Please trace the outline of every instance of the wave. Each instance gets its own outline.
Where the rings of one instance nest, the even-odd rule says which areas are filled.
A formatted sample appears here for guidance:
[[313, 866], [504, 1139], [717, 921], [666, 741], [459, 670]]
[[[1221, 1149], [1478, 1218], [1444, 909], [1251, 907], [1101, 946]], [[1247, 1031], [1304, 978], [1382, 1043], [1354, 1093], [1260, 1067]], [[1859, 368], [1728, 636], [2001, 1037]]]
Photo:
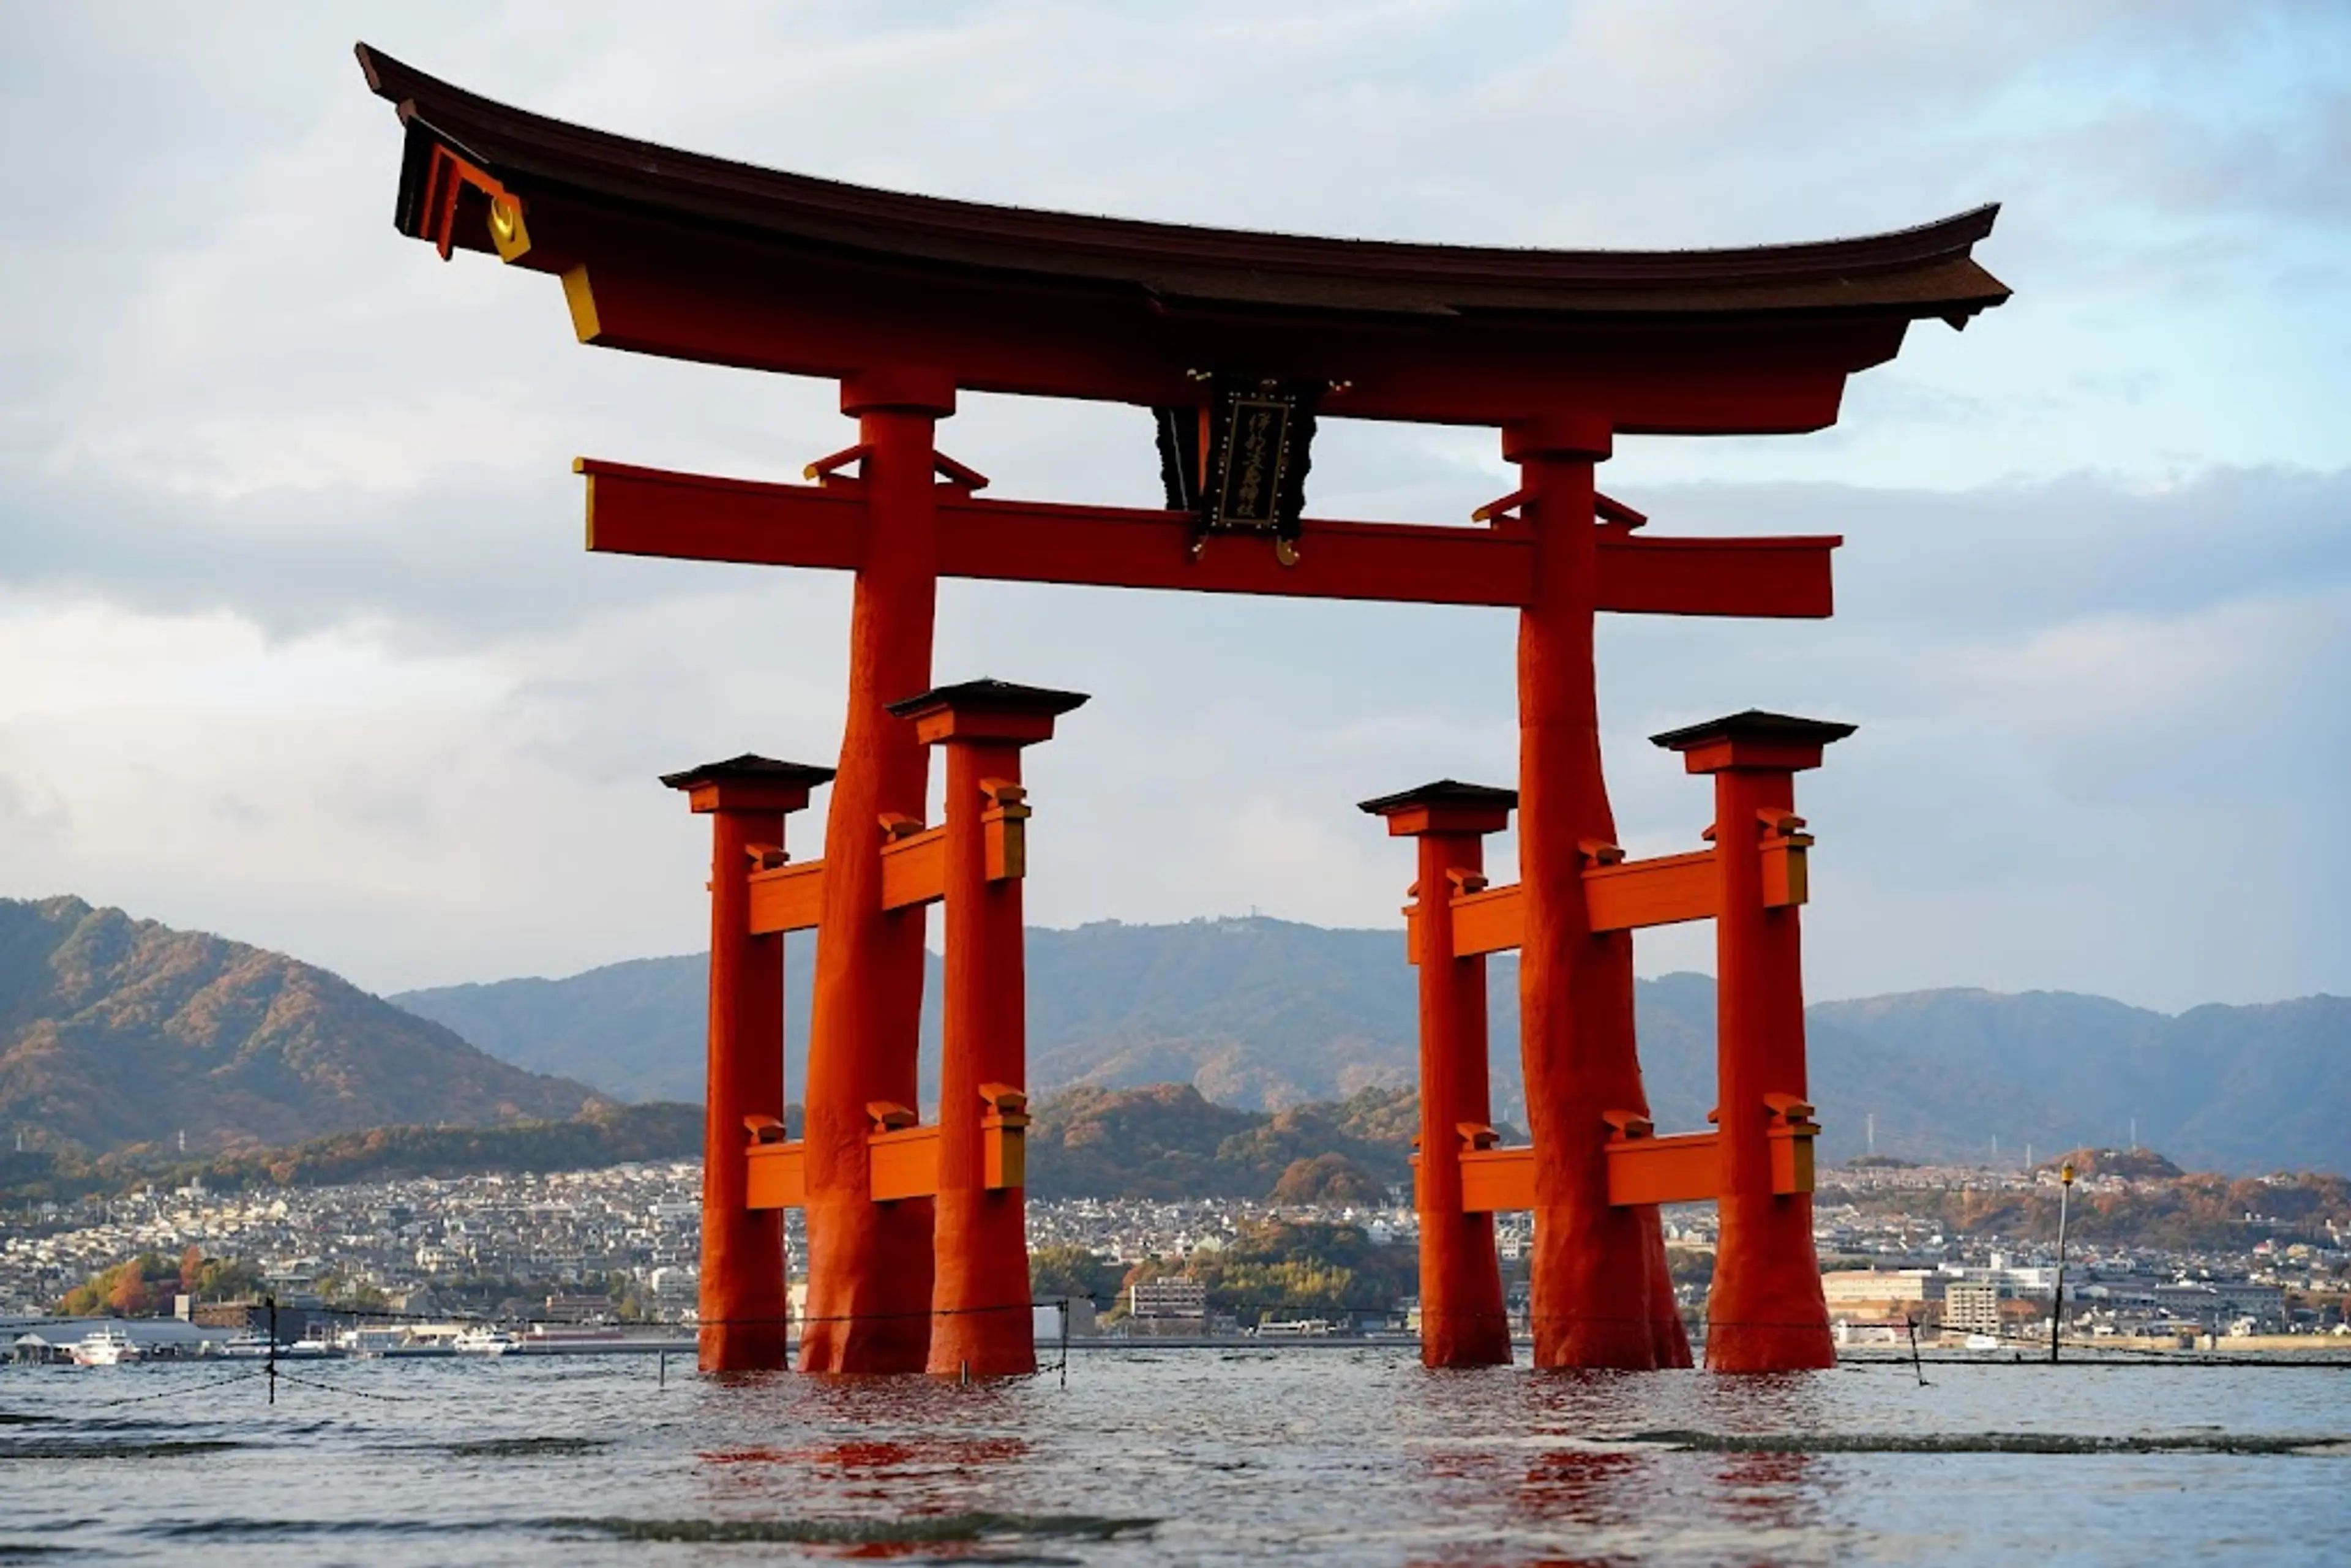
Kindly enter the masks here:
[[244, 1443], [225, 1439], [167, 1439], [120, 1442], [56, 1439], [0, 1442], [0, 1460], [78, 1460], [120, 1458], [146, 1459], [191, 1456], [247, 1447]]
[[2114, 1437], [2057, 1433], [1891, 1434], [1850, 1433], [1722, 1434], [1687, 1430], [1660, 1430], [1632, 1434], [1625, 1440], [1705, 1452], [1787, 1454], [1875, 1454], [1878, 1453], [2077, 1455], [2186, 1453], [2240, 1455], [2286, 1454], [2339, 1454], [2351, 1449], [2351, 1439], [2332, 1436], [2189, 1434], [2171, 1436]]
[[679, 1520], [589, 1518], [544, 1521], [549, 1525], [623, 1541], [710, 1543], [780, 1543], [882, 1546], [963, 1542], [1006, 1537], [1038, 1537], [1107, 1541], [1149, 1532], [1161, 1521], [1155, 1519], [1082, 1515], [1029, 1515], [978, 1511], [883, 1520], [778, 1519]]

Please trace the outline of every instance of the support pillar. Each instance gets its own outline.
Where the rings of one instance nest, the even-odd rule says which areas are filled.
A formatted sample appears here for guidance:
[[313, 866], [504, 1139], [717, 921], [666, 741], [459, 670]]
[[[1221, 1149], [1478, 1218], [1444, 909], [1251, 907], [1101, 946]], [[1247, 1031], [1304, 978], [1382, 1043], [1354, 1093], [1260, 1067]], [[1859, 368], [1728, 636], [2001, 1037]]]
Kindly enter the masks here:
[[698, 1322], [699, 1365], [704, 1372], [776, 1370], [787, 1365], [788, 1303], [783, 1214], [747, 1208], [743, 1148], [747, 1118], [782, 1119], [784, 1110], [782, 936], [750, 935], [748, 872], [782, 856], [784, 816], [807, 805], [810, 789], [832, 778], [832, 770], [747, 755], [662, 778], [665, 785], [687, 792], [692, 810], [712, 816], [711, 924]]
[[1464, 1213], [1460, 1153], [1466, 1143], [1491, 1141], [1485, 957], [1455, 957], [1452, 896], [1483, 887], [1483, 835], [1504, 829], [1518, 795], [1510, 790], [1444, 780], [1411, 791], [1362, 803], [1363, 810], [1385, 818], [1390, 834], [1417, 839], [1417, 873], [1410, 915], [1418, 975], [1420, 1133], [1415, 1198], [1419, 1226], [1419, 1289], [1422, 1360], [1429, 1367], [1510, 1364], [1512, 1354], [1491, 1212]]
[[853, 376], [842, 383], [842, 412], [859, 418], [868, 528], [853, 590], [847, 713], [825, 839], [826, 873], [818, 939], [805, 1138], [810, 1292], [801, 1339], [802, 1370], [843, 1373], [914, 1372], [925, 1365], [932, 1275], [932, 1203], [925, 1197], [873, 1204], [867, 1134], [869, 1103], [916, 1104], [925, 921], [921, 910], [887, 911], [882, 900], [883, 819], [921, 820], [926, 804], [927, 754], [910, 728], [884, 711], [887, 700], [929, 687], [937, 580], [935, 424], [955, 409], [954, 385], [944, 375], [897, 370]]
[[1751, 712], [1656, 737], [1656, 744], [1682, 753], [1687, 771], [1714, 777], [1716, 861], [1721, 879], [1718, 934], [1718, 1118], [1719, 1129], [1719, 1236], [1708, 1311], [1708, 1366], [1726, 1372], [1771, 1372], [1832, 1366], [1835, 1358], [1813, 1233], [1810, 1154], [1813, 1133], [1807, 1081], [1799, 926], [1806, 839], [1793, 812], [1793, 772], [1820, 766], [1823, 746], [1852, 734], [1855, 727]]
[[1051, 737], [1054, 718], [1088, 700], [1081, 695], [984, 680], [944, 687], [891, 705], [891, 712], [909, 720], [919, 741], [946, 749], [944, 1040], [928, 1371], [943, 1375], [999, 1376], [1032, 1374], [1036, 1367], [1021, 1169], [1026, 1121], [1023, 888], [1027, 808], [1020, 779], [1020, 749]]
[[1536, 538], [1532, 598], [1521, 614], [1518, 662], [1520, 730], [1520, 846], [1526, 915], [1521, 965], [1521, 1053], [1536, 1163], [1532, 1292], [1537, 1366], [1645, 1368], [1689, 1365], [1688, 1343], [1675, 1307], [1656, 1206], [1612, 1208], [1607, 1198], [1604, 1112], [1648, 1112], [1635, 1051], [1632, 944], [1629, 932], [1593, 933], [1582, 879], [1588, 846], [1614, 845], [1616, 832], [1601, 768], [1593, 644], [1599, 577], [1593, 467], [1612, 448], [1606, 419], [1577, 414], [1506, 428], [1503, 455], [1520, 467], [1520, 493]]

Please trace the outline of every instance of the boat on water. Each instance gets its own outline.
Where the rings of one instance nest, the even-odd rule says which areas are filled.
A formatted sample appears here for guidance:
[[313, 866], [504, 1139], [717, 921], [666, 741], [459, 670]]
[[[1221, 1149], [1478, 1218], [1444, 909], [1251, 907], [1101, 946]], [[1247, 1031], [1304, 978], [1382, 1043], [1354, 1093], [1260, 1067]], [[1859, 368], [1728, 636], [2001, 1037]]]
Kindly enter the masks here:
[[[246, 1332], [219, 1343], [215, 1354], [228, 1357], [259, 1359], [269, 1358], [273, 1354], [273, 1343], [266, 1333]], [[323, 1356], [333, 1353], [334, 1348], [318, 1340], [307, 1339], [278, 1343], [274, 1348], [274, 1354], [280, 1358]]]
[[617, 1326], [558, 1324], [541, 1322], [532, 1324], [514, 1345], [517, 1351], [549, 1353], [590, 1349], [622, 1343], [626, 1337]]
[[93, 1331], [70, 1348], [72, 1363], [78, 1366], [108, 1366], [135, 1363], [145, 1359], [144, 1350], [122, 1330], [108, 1327]]
[[473, 1327], [458, 1334], [450, 1342], [452, 1349], [461, 1354], [502, 1355], [516, 1348], [516, 1340], [511, 1334], [488, 1327]]

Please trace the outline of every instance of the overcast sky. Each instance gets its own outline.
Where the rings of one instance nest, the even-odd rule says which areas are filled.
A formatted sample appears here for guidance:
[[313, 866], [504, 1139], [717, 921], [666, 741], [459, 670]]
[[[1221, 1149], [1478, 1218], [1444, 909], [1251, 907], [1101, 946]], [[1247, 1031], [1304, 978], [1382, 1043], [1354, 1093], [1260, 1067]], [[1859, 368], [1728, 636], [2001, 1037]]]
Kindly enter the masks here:
[[[814, 174], [982, 201], [1346, 235], [1566, 247], [1738, 245], [1875, 232], [2002, 202], [1980, 258], [2017, 296], [1960, 333], [1922, 323], [1896, 363], [1855, 378], [1835, 431], [1766, 441], [1625, 440], [1601, 478], [1660, 532], [1843, 532], [1833, 622], [1613, 619], [1603, 627], [1601, 695], [1618, 814], [1635, 853], [1695, 847], [1708, 797], [1646, 734], [1752, 705], [1859, 722], [1799, 797], [1819, 836], [1806, 955], [1816, 998], [1952, 985], [2092, 990], [2168, 1009], [2351, 988], [2351, 9], [2336, 4], [1455, 5], [6, 5], [0, 18], [0, 897], [67, 893], [288, 951], [378, 989], [580, 968], [703, 944], [705, 831], [653, 775], [743, 749], [830, 763], [839, 739], [849, 581], [841, 575], [584, 556], [574, 455], [777, 479], [851, 439], [831, 387], [580, 348], [553, 279], [465, 255], [449, 266], [390, 227], [401, 137], [350, 57], [355, 37], [482, 93], [609, 130]], [[951, 583], [943, 592], [938, 676], [993, 674], [1096, 694], [1032, 759], [1031, 918], [1050, 925], [1262, 913], [1329, 925], [1395, 925], [1411, 860], [1352, 803], [1436, 777], [1514, 778], [1510, 614]], [[1155, 505], [1152, 428], [1140, 411], [971, 397], [941, 440], [1014, 497]], [[1318, 444], [1309, 506], [1316, 516], [1452, 521], [1510, 486], [1492, 434], [1332, 423]], [[1643, 971], [1711, 967], [1710, 936], [1699, 927], [1642, 937]]]

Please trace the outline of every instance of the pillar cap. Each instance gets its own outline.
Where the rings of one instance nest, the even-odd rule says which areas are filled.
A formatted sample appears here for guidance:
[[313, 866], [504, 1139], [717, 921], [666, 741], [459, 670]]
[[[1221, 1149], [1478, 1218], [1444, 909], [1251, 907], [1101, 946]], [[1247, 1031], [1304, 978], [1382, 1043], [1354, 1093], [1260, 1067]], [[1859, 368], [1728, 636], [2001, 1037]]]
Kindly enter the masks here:
[[1795, 771], [1819, 767], [1823, 747], [1856, 733], [1855, 725], [1750, 709], [1650, 737], [1654, 745], [1683, 754], [1688, 772], [1708, 773], [1732, 767]]
[[919, 738], [926, 744], [954, 739], [1002, 741], [1021, 744], [1050, 738], [1054, 718], [1089, 702], [1090, 695], [983, 678], [945, 685], [884, 706], [891, 715], [915, 722]]
[[1433, 832], [1486, 833], [1501, 831], [1520, 801], [1517, 790], [1443, 779], [1402, 792], [1359, 802], [1359, 810], [1388, 820], [1391, 836], [1415, 836]]
[[836, 770], [746, 753], [680, 772], [662, 775], [659, 780], [669, 788], [688, 792], [693, 811], [739, 810], [794, 811], [806, 806], [810, 790], [832, 779]]

